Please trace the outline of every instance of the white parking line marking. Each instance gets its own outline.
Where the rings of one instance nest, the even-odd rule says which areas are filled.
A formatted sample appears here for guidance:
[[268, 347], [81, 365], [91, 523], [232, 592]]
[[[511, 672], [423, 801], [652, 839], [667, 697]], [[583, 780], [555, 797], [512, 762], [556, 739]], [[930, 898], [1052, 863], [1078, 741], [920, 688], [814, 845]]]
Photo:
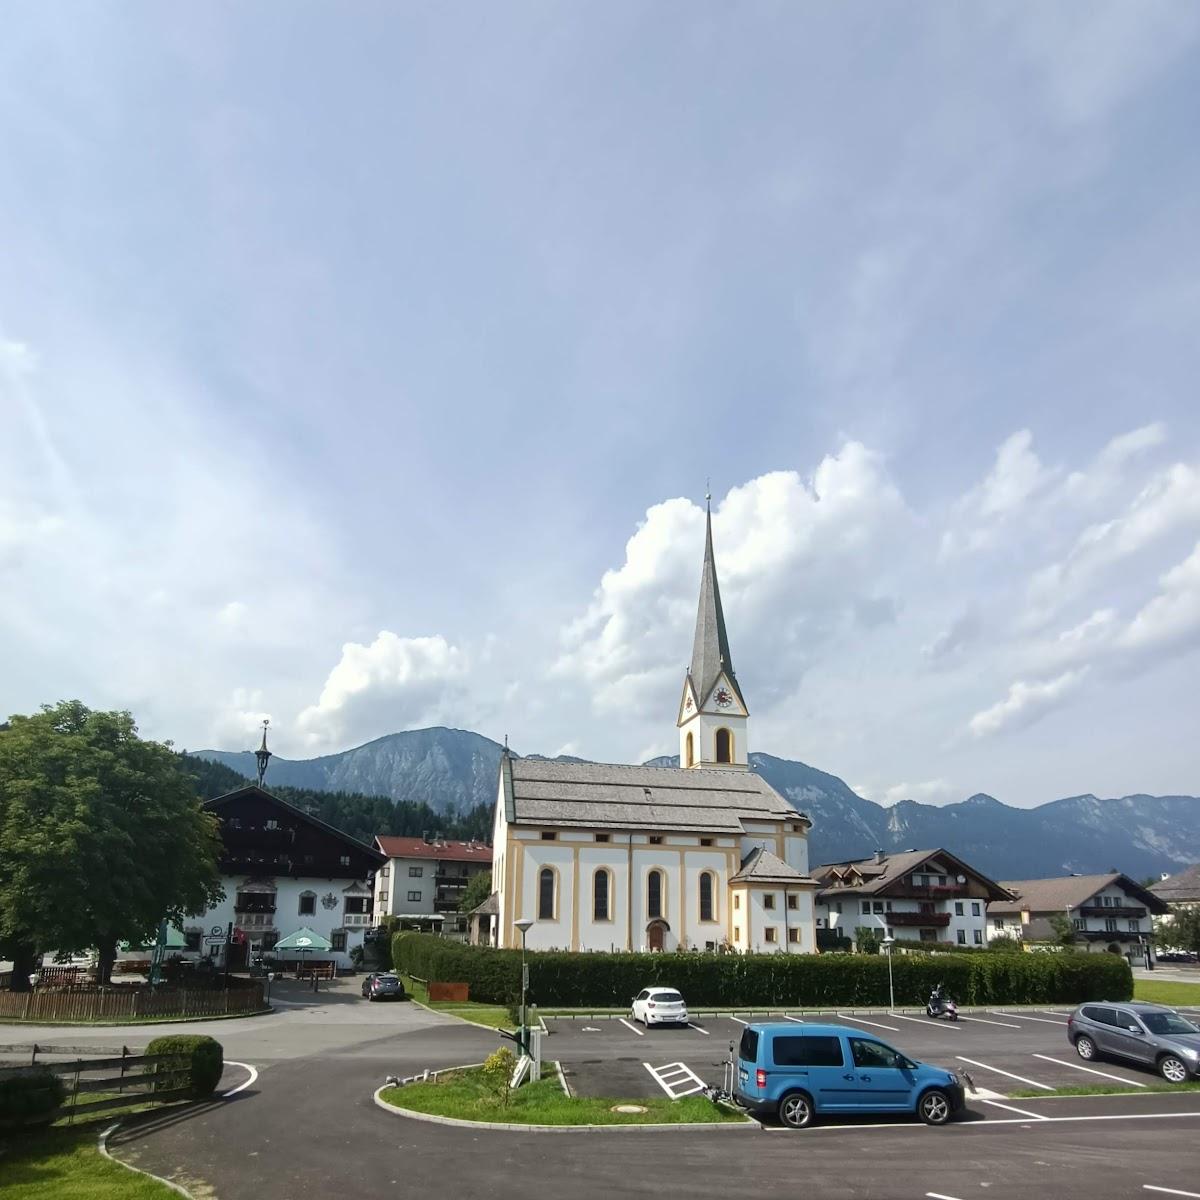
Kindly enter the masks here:
[[644, 1036], [644, 1031], [638, 1029], [626, 1019], [622, 1018], [618, 1018], [619, 1022], [638, 1036]]
[[1148, 1087], [1146, 1083], [1086, 1067], [1068, 1060], [1063, 1060], [1035, 1052], [1033, 1057], [1096, 1075], [1122, 1083], [1141, 1088]]
[[1049, 1085], [991, 1066], [985, 1063], [970, 1059], [963, 1056], [957, 1056], [959, 1060], [1002, 1075], [1046, 1091], [1056, 1090]]
[[673, 1063], [657, 1068], [644, 1061], [643, 1065], [669, 1097], [674, 1100], [702, 1091], [705, 1085], [695, 1073], [683, 1063]]
[[232, 1060], [225, 1060], [226, 1065], [230, 1065], [240, 1067], [248, 1071], [250, 1076], [246, 1081], [227, 1091], [222, 1094], [222, 1098], [227, 1098], [242, 1091], [255, 1083], [258, 1077], [258, 1070], [253, 1066], [249, 1064]]
[[[1025, 1020], [1043, 1023], [1047, 1023], [1061, 1027], [1065, 1025], [1066, 1021], [1056, 1020], [1052, 1020], [1042, 1017], [1037, 1017], [1022, 1013], [1002, 1013], [997, 1015], [1013, 1016], [1019, 1020]], [[989, 1012], [994, 1010], [988, 1010]]]
[[949, 1196], [944, 1194], [929, 1192], [924, 1195], [931, 1200], [959, 1200], [959, 1198]]
[[984, 1018], [973, 1017], [960, 1014], [960, 1020], [982, 1023], [1010, 1028], [1021, 1029], [1020, 1025], [1010, 1022], [1004, 1022], [984, 1019]]
[[836, 1016], [840, 1019], [877, 1027], [900, 1033], [900, 1027], [892, 1026], [841, 1013], [836, 1013]]
[[[886, 1014], [895, 1019], [902, 1019], [922, 1024], [928, 1027], [930, 1024], [930, 1018], [915, 1018], [894, 1012], [889, 1012]], [[956, 1031], [960, 1031], [954, 1025], [947, 1023], [943, 1023], [939, 1021], [938, 1023], [942, 1028]]]
[[1071, 1015], [1068, 1013], [1064, 1013], [1057, 1010], [1039, 1010], [1052, 1015], [1065, 1017]]
[[1184, 1197], [1196, 1198], [1196, 1200], [1200, 1200], [1200, 1193], [1194, 1193], [1171, 1188], [1153, 1185], [1143, 1185], [1143, 1190], [1174, 1195]]
[[786, 1014], [783, 1014], [786, 1020], [791, 1021], [797, 1023], [807, 1023], [801, 1018], [800, 1018]]
[[698, 1026], [688, 1021], [688, 1027], [689, 1027], [705, 1036], [711, 1036], [709, 1031]]
[[980, 1102], [988, 1104], [994, 1107], [1018, 1114], [1027, 1117], [1038, 1120], [1044, 1120], [1048, 1119], [1044, 1115], [1019, 1108], [993, 1100], [985, 1099]]
[[741, 1019], [731, 1014], [729, 1014], [730, 1019], [739, 1024], [745, 1026], [749, 1024], [749, 1022]]

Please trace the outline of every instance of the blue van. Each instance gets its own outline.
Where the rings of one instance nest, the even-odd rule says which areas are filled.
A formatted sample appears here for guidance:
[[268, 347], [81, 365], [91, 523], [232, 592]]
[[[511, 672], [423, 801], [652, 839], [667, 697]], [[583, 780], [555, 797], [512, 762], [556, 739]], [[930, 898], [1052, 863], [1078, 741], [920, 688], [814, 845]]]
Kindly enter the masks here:
[[742, 1033], [737, 1056], [736, 1099], [757, 1115], [776, 1115], [784, 1125], [798, 1129], [808, 1126], [822, 1113], [891, 1112], [914, 1112], [928, 1125], [944, 1125], [964, 1104], [964, 1088], [957, 1075], [944, 1069], [915, 1062], [870, 1034], [854, 1028], [820, 1024], [749, 1024]]

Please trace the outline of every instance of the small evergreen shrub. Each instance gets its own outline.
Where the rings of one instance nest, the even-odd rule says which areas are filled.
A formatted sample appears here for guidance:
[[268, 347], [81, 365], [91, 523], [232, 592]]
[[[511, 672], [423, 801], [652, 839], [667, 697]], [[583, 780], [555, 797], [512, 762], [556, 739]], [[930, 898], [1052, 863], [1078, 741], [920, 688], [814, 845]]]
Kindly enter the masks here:
[[213, 1038], [203, 1035], [175, 1035], [153, 1039], [146, 1048], [147, 1055], [173, 1055], [183, 1060], [177, 1065], [162, 1063], [156, 1065], [156, 1090], [168, 1090], [184, 1087], [189, 1088], [193, 1097], [199, 1099], [211, 1095], [219, 1082], [223, 1069], [223, 1046]]
[[51, 1123], [64, 1100], [66, 1092], [61, 1079], [46, 1068], [34, 1066], [0, 1079], [0, 1128]]

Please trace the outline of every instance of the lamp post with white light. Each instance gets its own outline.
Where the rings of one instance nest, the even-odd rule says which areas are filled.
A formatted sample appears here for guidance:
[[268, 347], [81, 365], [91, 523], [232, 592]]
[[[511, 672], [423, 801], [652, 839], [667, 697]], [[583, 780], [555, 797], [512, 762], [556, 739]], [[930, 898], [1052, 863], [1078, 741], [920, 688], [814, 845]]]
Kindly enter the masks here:
[[528, 1052], [527, 1036], [527, 1006], [528, 972], [526, 962], [526, 936], [527, 932], [534, 922], [529, 918], [520, 918], [513, 923], [521, 935], [521, 1007], [520, 1005], [522, 1049]]
[[886, 921], [882, 915], [876, 914], [871, 914], [874, 920], [879, 923], [883, 930], [884, 936], [881, 943], [887, 956], [889, 972], [889, 1007], [891, 1011], [895, 1009], [892, 958], [892, 950], [895, 940], [888, 928]]

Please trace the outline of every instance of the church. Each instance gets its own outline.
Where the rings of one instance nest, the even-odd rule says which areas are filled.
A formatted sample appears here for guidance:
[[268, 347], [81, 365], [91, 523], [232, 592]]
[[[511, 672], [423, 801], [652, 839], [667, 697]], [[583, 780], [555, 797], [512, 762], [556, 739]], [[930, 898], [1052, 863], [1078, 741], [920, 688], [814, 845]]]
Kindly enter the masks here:
[[525, 939], [529, 949], [587, 951], [712, 951], [810, 953], [815, 951], [814, 895], [820, 884], [809, 875], [807, 835], [812, 822], [748, 767], [748, 706], [733, 666], [718, 584], [709, 511], [693, 650], [677, 713], [681, 766], [665, 767], [556, 762], [502, 755], [493, 837], [493, 896], [482, 906], [492, 918], [488, 942], [504, 948], [522, 944], [516, 920], [532, 920]]

